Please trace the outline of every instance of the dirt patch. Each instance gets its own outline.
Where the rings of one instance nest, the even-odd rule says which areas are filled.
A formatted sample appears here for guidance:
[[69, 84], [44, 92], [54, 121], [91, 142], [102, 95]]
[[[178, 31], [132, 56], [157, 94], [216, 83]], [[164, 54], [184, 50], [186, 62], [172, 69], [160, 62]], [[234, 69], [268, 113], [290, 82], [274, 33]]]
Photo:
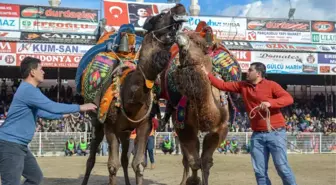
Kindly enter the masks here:
[[[336, 155], [289, 155], [289, 159], [290, 165], [295, 174], [298, 185], [332, 185], [336, 184], [336, 179], [335, 175], [336, 169]], [[215, 154], [214, 159], [215, 164], [211, 170], [210, 181], [210, 185], [243, 185], [256, 184], [254, 175], [249, 155], [225, 155]], [[43, 185], [80, 185], [85, 171], [86, 157], [45, 157], [37, 159], [44, 174], [44, 178]], [[156, 155], [156, 168], [153, 170], [146, 169], [144, 185], [175, 185], [179, 184], [182, 177], [183, 167], [181, 162], [183, 156], [167, 155]], [[90, 178], [89, 185], [104, 185], [108, 184], [107, 157], [97, 157], [97, 161]], [[282, 185], [280, 177], [278, 175], [270, 158], [269, 175], [273, 185]], [[121, 167], [118, 173], [118, 185], [124, 185], [124, 181], [122, 169]], [[133, 168], [129, 168], [131, 183], [135, 184]]]

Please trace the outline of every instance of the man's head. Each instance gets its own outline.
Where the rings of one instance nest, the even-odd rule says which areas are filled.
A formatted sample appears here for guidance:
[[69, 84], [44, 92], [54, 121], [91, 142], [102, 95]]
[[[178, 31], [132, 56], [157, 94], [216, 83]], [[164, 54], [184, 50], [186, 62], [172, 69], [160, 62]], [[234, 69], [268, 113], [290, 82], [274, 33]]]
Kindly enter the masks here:
[[42, 69], [41, 62], [39, 59], [30, 57], [27, 57], [23, 59], [20, 66], [20, 72], [23, 79], [30, 81], [37, 85], [43, 82], [44, 78], [44, 72]]
[[74, 140], [71, 136], [70, 141], [72, 144], [74, 141]]
[[255, 62], [251, 64], [249, 69], [247, 73], [247, 81], [249, 81], [251, 83], [257, 83], [261, 81], [266, 75], [266, 67], [263, 63], [257, 62]]

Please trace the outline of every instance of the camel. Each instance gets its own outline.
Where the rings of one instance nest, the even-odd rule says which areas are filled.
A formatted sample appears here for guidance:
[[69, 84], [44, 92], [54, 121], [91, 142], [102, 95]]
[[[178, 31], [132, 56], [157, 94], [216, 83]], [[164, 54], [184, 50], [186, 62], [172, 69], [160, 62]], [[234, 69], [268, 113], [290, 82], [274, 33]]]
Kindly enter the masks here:
[[[220, 77], [225, 79], [229, 78], [232, 80], [240, 80], [241, 74], [241, 70], [238, 63], [233, 56], [230, 56], [228, 51], [223, 47], [213, 42], [206, 34], [202, 35], [202, 33], [211, 32], [211, 28], [202, 23], [201, 29], [201, 33], [195, 32], [191, 32], [184, 34], [178, 35], [178, 44], [172, 48], [172, 54], [176, 55], [178, 51], [178, 56], [171, 61], [170, 66], [162, 77], [164, 78], [163, 93], [168, 100], [168, 106], [166, 110], [171, 109], [166, 113], [171, 114], [176, 132], [180, 141], [183, 158], [184, 171], [181, 185], [197, 185], [201, 183], [200, 179], [197, 175], [197, 170], [202, 169], [203, 184], [208, 185], [208, 180], [213, 162], [212, 156], [217, 147], [226, 137], [228, 131], [229, 109], [227, 96], [224, 96], [224, 102], [220, 100], [223, 93], [211, 86], [207, 77], [201, 70], [201, 66], [205, 65], [211, 72], [211, 68]], [[199, 155], [200, 145], [198, 137], [198, 132], [208, 132], [204, 138], [201, 158]], [[192, 176], [189, 178], [189, 168], [192, 168]], [[169, 116], [165, 116], [166, 121]], [[232, 69], [237, 71], [233, 73]]]
[[[114, 34], [107, 40], [98, 45], [92, 51], [88, 51], [91, 56], [82, 56], [86, 60], [80, 63], [80, 67], [76, 73], [82, 76], [77, 79], [77, 89], [80, 89], [85, 101], [93, 102], [100, 105], [97, 113], [92, 113], [91, 116], [93, 128], [93, 136], [90, 147], [90, 154], [86, 166], [86, 170], [82, 185], [86, 185], [95, 163], [97, 149], [105, 134], [109, 147], [108, 169], [109, 173], [109, 185], [115, 185], [117, 182], [117, 172], [120, 167], [119, 152], [119, 144], [122, 144], [121, 164], [123, 168], [126, 185], [130, 185], [127, 168], [129, 163], [127, 155], [129, 144], [129, 139], [131, 131], [135, 129], [137, 132], [135, 154], [132, 164], [133, 169], [136, 175], [136, 185], [143, 185], [144, 165], [144, 155], [146, 142], [151, 130], [151, 125], [148, 119], [152, 106], [153, 98], [153, 94], [152, 90], [154, 83], [158, 76], [166, 67], [170, 59], [170, 54], [169, 50], [176, 40], [177, 31], [182, 27], [182, 23], [187, 21], [185, 17], [186, 13], [185, 7], [179, 3], [168, 12], [157, 15], [149, 19], [143, 27], [147, 32], [143, 39], [139, 50], [136, 52], [136, 46], [128, 53], [124, 51], [119, 53], [121, 46], [121, 41], [125, 41], [125, 37], [132, 41], [131, 45], [140, 40], [134, 33], [134, 27], [129, 25], [124, 27], [120, 27], [116, 37], [112, 38]], [[105, 66], [104, 71], [104, 75], [99, 76], [92, 68], [99, 59], [99, 65]], [[120, 47], [110, 43], [119, 39]], [[92, 59], [91, 63], [87, 61], [88, 59]], [[102, 77], [112, 77], [106, 79]], [[106, 53], [106, 48], [109, 49]]]

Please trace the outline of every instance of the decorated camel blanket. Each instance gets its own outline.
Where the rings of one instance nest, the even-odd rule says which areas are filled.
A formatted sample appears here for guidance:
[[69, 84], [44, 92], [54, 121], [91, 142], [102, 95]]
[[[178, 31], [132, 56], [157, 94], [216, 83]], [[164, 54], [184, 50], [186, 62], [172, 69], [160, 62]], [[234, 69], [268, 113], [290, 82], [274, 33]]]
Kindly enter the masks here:
[[[107, 41], [102, 42], [98, 48], [96, 46], [92, 48], [84, 55], [88, 55], [82, 59], [77, 70], [76, 81], [77, 90], [83, 97], [85, 102], [92, 102], [98, 105], [98, 119], [101, 123], [105, 122], [110, 106], [120, 107], [120, 87], [125, 77], [136, 68], [139, 58], [140, 43], [142, 42], [143, 38], [136, 36], [133, 25], [124, 25], [120, 27], [119, 31], [111, 35]], [[124, 36], [127, 34], [129, 50], [131, 52], [119, 52], [118, 48], [122, 36]], [[101, 47], [103, 43], [105, 46]], [[105, 49], [100, 49], [105, 47]]]

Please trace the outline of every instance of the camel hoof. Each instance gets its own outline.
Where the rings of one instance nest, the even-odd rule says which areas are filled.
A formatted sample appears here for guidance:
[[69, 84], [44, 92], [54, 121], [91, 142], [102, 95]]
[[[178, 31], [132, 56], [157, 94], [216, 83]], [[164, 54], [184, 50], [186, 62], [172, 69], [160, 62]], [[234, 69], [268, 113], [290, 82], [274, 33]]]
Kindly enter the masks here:
[[200, 177], [195, 178], [191, 177], [190, 176], [187, 180], [186, 185], [201, 185], [201, 181]]

